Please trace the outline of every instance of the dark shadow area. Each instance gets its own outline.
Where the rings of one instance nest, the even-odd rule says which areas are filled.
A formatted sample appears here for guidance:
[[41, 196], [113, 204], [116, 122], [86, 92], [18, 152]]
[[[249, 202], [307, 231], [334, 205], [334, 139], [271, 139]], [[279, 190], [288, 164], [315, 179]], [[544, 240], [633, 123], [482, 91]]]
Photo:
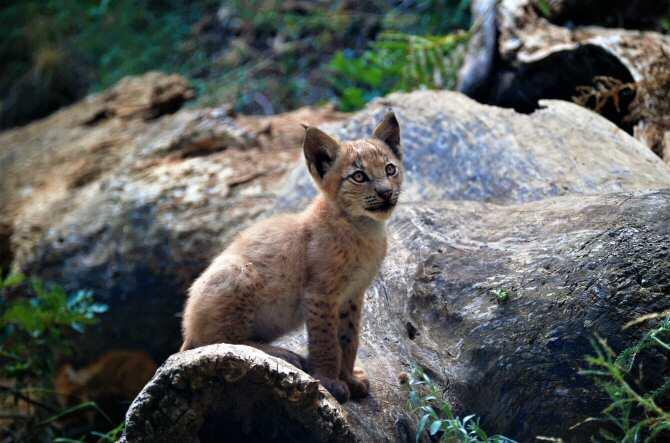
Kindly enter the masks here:
[[306, 443], [319, 441], [319, 436], [309, 432], [306, 428], [296, 421], [279, 413], [278, 408], [273, 408], [261, 401], [248, 404], [243, 415], [237, 409], [233, 414], [229, 408], [222, 408], [209, 414], [198, 434], [201, 443], [216, 443], [224, 441], [231, 443], [242, 443], [257, 442], [280, 443], [287, 442]]
[[[60, 283], [67, 291], [72, 292], [82, 288], [92, 291], [100, 302], [106, 304], [109, 309], [98, 323], [89, 327], [86, 334], [77, 337], [78, 351], [70, 361], [76, 366], [87, 364], [102, 349], [144, 349], [159, 363], [179, 349], [181, 335], [179, 314], [189, 284], [206, 265], [205, 259], [193, 256], [193, 260], [174, 263], [179, 272], [170, 272], [165, 264], [175, 262], [173, 249], [179, 246], [164, 227], [155, 222], [156, 211], [147, 205], [137, 207], [124, 209], [126, 213], [118, 225], [110, 224], [99, 230], [85, 231], [80, 224], [76, 228], [79, 235], [73, 236], [63, 232], [64, 242], [57, 244], [44, 243], [42, 252], [35, 257], [35, 261], [22, 270], [28, 275], [39, 275], [46, 281]], [[104, 265], [81, 266], [82, 257], [92, 257], [100, 254], [106, 256]], [[123, 233], [126, 225], [132, 225], [137, 234]], [[156, 241], [147, 240], [156, 234]]]
[[13, 255], [11, 249], [11, 245], [10, 241], [12, 234], [12, 227], [8, 224], [0, 222], [0, 279], [9, 272], [9, 269], [13, 260]]
[[559, 10], [550, 18], [550, 22], [562, 26], [600, 26], [604, 27], [662, 31], [661, 18], [670, 16], [670, 0], [564, 0]]
[[[492, 69], [494, 73], [488, 81], [467, 92], [472, 98], [483, 103], [515, 109], [517, 112], [530, 113], [539, 108], [539, 99], [557, 99], [569, 101], [577, 94], [577, 88], [581, 86], [594, 86], [594, 77], [601, 76], [613, 77], [624, 82], [632, 82], [633, 78], [627, 68], [615, 57], [602, 48], [592, 45], [580, 45], [576, 49], [557, 52], [537, 62], [516, 66], [505, 64], [500, 60], [496, 61], [497, 68]], [[620, 98], [619, 110], [612, 103], [608, 103], [600, 113], [606, 118], [629, 133], [632, 133], [633, 123], [624, 121], [628, 106], [635, 96], [627, 90]]]
[[9, 85], [4, 85], [5, 79], [0, 77], [0, 130], [23, 125], [47, 116], [61, 107], [66, 106], [84, 97], [89, 87], [90, 81], [90, 75], [85, 66], [73, 60], [66, 64], [61, 58], [65, 56], [56, 50], [53, 54], [48, 54], [55, 59], [42, 62], [43, 66], [35, 67]]
[[156, 103], [152, 109], [148, 119], [156, 119], [164, 115], [172, 114], [178, 111], [184, 104], [187, 100], [181, 95], [177, 95], [167, 100]]

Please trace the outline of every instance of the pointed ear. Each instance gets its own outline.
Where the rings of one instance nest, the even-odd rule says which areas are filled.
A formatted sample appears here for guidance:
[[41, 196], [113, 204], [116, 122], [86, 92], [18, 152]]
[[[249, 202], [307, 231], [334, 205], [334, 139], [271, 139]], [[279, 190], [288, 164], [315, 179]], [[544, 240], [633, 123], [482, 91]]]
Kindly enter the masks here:
[[382, 122], [378, 125], [373, 134], [374, 138], [378, 139], [386, 143], [389, 147], [399, 159], [402, 159], [402, 151], [400, 145], [400, 131], [399, 124], [393, 111], [389, 111], [385, 116]]
[[339, 153], [340, 148], [338, 142], [320, 130], [314, 127], [306, 127], [305, 136], [303, 143], [303, 149], [309, 171], [316, 181], [320, 182], [334, 163]]

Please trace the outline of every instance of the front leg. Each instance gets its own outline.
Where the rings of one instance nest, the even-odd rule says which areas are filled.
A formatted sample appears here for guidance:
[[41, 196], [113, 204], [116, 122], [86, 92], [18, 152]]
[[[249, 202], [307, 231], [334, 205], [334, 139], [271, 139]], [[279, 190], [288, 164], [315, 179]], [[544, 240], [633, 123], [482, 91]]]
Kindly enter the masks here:
[[355, 363], [359, 342], [361, 314], [364, 296], [363, 292], [353, 299], [342, 304], [339, 311], [339, 321], [338, 336], [342, 353], [342, 364], [340, 374], [340, 378], [346, 382], [349, 388], [352, 398], [365, 398], [369, 393], [369, 382], [364, 370], [360, 368], [355, 367]]
[[308, 348], [309, 352], [308, 365], [310, 373], [341, 403], [346, 402], [350, 395], [347, 384], [339, 379], [342, 361], [342, 353], [337, 336], [338, 331], [337, 310], [334, 304], [319, 300], [312, 300], [308, 297], [306, 301], [306, 320], [308, 336]]

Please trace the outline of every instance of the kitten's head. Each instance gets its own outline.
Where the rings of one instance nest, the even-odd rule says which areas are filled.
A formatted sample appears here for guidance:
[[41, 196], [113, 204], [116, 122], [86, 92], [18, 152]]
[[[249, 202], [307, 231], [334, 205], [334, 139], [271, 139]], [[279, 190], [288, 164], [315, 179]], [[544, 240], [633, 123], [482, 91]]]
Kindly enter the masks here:
[[308, 168], [317, 185], [326, 196], [343, 210], [354, 216], [364, 216], [381, 221], [388, 219], [398, 200], [403, 179], [402, 153], [400, 145], [399, 124], [393, 112], [388, 112], [373, 134], [372, 138], [340, 143], [315, 127], [307, 127], [303, 147]]

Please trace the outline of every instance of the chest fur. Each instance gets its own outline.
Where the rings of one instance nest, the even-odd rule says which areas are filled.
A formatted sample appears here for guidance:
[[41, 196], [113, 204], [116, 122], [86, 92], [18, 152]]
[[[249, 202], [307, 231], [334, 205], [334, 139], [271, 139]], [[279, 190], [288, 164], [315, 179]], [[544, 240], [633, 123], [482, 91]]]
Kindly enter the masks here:
[[370, 284], [376, 276], [386, 253], [386, 238], [383, 230], [366, 233], [354, 232], [343, 229], [320, 244], [313, 244], [312, 252], [311, 269], [307, 278], [319, 286], [319, 292], [330, 294], [339, 298], [351, 298], [364, 291]]
[[362, 241], [354, 246], [355, 250], [352, 250], [348, 261], [345, 267], [348, 278], [348, 284], [346, 285], [351, 291], [365, 290], [376, 276], [386, 253], [386, 240], [382, 236], [381, 238], [369, 238]]

